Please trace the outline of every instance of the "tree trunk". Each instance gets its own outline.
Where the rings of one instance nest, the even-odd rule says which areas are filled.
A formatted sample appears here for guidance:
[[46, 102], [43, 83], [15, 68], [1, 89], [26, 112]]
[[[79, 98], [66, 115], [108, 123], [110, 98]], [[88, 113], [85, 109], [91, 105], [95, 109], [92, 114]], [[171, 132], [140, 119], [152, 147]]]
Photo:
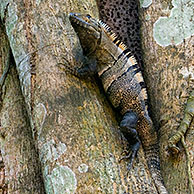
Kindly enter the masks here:
[[[119, 115], [115, 114], [107, 100], [100, 85], [95, 79], [89, 80], [80, 80], [64, 72], [60, 67], [59, 63], [66, 63], [68, 60], [72, 66], [81, 65], [76, 63], [76, 59], [82, 57], [82, 52], [76, 35], [72, 28], [68, 19], [68, 12], [73, 12], [88, 13], [94, 17], [98, 17], [98, 10], [95, 0], [76, 1], [34, 1], [26, 0], [8, 1], [4, 0], [0, 5], [1, 14], [1, 18], [5, 27], [11, 49], [15, 62], [20, 85], [13, 85], [13, 79], [18, 79], [13, 67], [12, 68], [5, 84], [6, 88], [3, 92], [3, 103], [1, 113], [1, 120], [2, 134], [1, 147], [7, 180], [9, 180], [8, 185], [9, 192], [22, 193], [44, 193], [41, 182], [41, 175], [39, 171], [40, 165], [46, 193], [117, 193], [121, 194], [126, 193], [157, 193], [147, 169], [142, 149], [139, 151], [138, 158], [128, 176], [126, 172], [127, 161], [118, 162], [126, 146], [126, 142], [120, 132], [118, 127]], [[24, 181], [18, 181], [17, 185], [14, 178], [18, 173]], [[22, 100], [14, 100], [19, 96], [20, 87], [23, 95]], [[19, 186], [13, 192], [13, 185]], [[9, 95], [15, 99], [8, 101]], [[7, 108], [13, 104], [12, 111]], [[13, 166], [13, 157], [17, 165]], [[31, 175], [28, 180], [23, 177]], [[175, 176], [172, 170], [170, 176]], [[31, 184], [32, 179], [37, 184]], [[169, 172], [164, 175], [169, 177]], [[39, 183], [39, 191], [36, 190]], [[162, 143], [164, 136], [161, 136]], [[10, 83], [10, 87], [6, 86]]]
[[37, 151], [35, 148], [34, 143], [32, 137], [32, 133], [26, 111], [24, 99], [22, 95], [13, 57], [11, 53], [8, 41], [6, 36], [4, 32], [2, 23], [0, 23], [0, 39], [1, 57], [0, 59], [1, 63], [4, 67], [8, 64], [10, 64], [9, 75], [8, 75], [3, 88], [3, 92], [1, 104], [0, 125], [1, 126], [0, 131], [1, 153], [3, 157], [1, 164], [1, 181], [0, 190], [2, 194], [11, 193], [17, 194], [26, 193], [44, 193], [43, 181], [42, 180], [40, 164], [38, 157]]
[[[193, 74], [194, 54], [193, 46], [194, 44], [194, 29], [192, 17], [194, 17], [193, 8], [194, 4], [193, 1], [169, 1], [171, 0], [158, 3], [154, 2], [150, 5], [151, 2], [146, 4], [146, 2], [141, 10], [142, 22], [142, 43], [143, 47], [145, 64], [144, 67], [144, 74], [146, 78], [146, 83], [148, 90], [152, 114], [156, 127], [157, 125], [159, 135], [161, 152], [161, 163], [164, 180], [170, 193], [191, 193], [193, 189], [189, 188], [189, 184], [193, 184], [194, 176], [193, 170], [194, 164], [193, 152], [194, 152], [193, 132], [194, 123], [191, 123], [190, 128], [185, 136], [186, 143], [189, 155], [189, 159], [187, 156], [183, 145], [179, 141], [178, 145], [181, 150], [180, 154], [173, 158], [169, 153], [168, 149], [168, 140], [176, 131], [184, 115], [185, 106], [190, 93], [194, 88], [193, 84], [194, 78]], [[188, 158], [190, 161], [191, 171], [188, 170]], [[190, 172], [192, 177], [189, 181], [189, 176]]]

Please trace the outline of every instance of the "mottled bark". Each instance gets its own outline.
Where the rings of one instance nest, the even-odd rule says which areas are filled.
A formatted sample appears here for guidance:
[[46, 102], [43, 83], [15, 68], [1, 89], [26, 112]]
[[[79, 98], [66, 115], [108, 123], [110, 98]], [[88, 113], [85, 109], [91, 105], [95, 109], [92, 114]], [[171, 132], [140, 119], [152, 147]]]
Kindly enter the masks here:
[[15, 67], [15, 66], [7, 38], [3, 29], [2, 23], [0, 23], [0, 55], [1, 69], [7, 65], [10, 64], [9, 74], [6, 78], [4, 85], [2, 89], [2, 93], [0, 121], [0, 147], [2, 156], [1, 159], [1, 164], [0, 168], [1, 172], [1, 177], [0, 190], [2, 194], [11, 193], [17, 194], [30, 193], [44, 193], [44, 187], [42, 179], [40, 164], [38, 157], [37, 151], [35, 148], [32, 137], [32, 132], [29, 123], [29, 119], [28, 119], [24, 101], [21, 91], [19, 81]]
[[57, 64], [68, 60], [74, 65], [81, 65], [76, 63], [76, 57], [81, 57], [81, 51], [78, 40], [70, 25], [68, 18], [68, 14], [70, 10], [76, 12], [87, 12], [97, 18], [98, 12], [95, 1], [27, 1], [5, 1], [1, 5], [1, 17], [4, 23], [15, 61], [22, 91], [26, 104], [29, 119], [33, 134], [34, 142], [39, 151], [39, 157], [43, 174], [46, 193], [109, 193], [156, 192], [150, 177], [145, 169], [145, 161], [141, 150], [139, 154], [141, 157], [136, 161], [135, 166], [127, 178], [126, 171], [127, 161], [118, 162], [126, 144], [119, 131], [115, 115], [105, 97], [101, 86], [97, 85], [94, 79], [90, 82], [77, 79], [71, 75], [66, 74]]
[[139, 0], [129, 0], [131, 1], [125, 0], [97, 0], [98, 8], [99, 6], [99, 11], [100, 19], [106, 23], [108, 25], [109, 25], [113, 32], [118, 35], [120, 40], [127, 46], [130, 51], [135, 57], [140, 67], [143, 67], [143, 59], [141, 49], [140, 29], [139, 10]]
[[[175, 158], [168, 151], [168, 139], [175, 133], [179, 126], [184, 115], [184, 111], [190, 92], [194, 89], [193, 84], [194, 77], [193, 73], [194, 55], [193, 48], [194, 40], [193, 36], [194, 32], [192, 17], [193, 19], [193, 1], [176, 1], [165, 1], [158, 3], [154, 2], [141, 9], [142, 19], [142, 41], [145, 61], [144, 70], [149, 96], [152, 114], [152, 118], [154, 118], [155, 124], [158, 128], [161, 151], [161, 163], [164, 180], [170, 193], [190, 193], [192, 189], [189, 189], [188, 159], [183, 145], [179, 142], [180, 153]], [[191, 163], [191, 174], [192, 180], [190, 179], [191, 185], [194, 178], [193, 169], [194, 165], [193, 150], [194, 152], [193, 131], [194, 124], [192, 123], [189, 129], [185, 135], [185, 140]]]
[[[35, 158], [28, 164], [30, 165], [39, 158], [42, 171], [46, 193], [133, 193], [137, 192], [142, 193], [156, 193], [156, 190], [151, 179], [141, 150], [132, 170], [127, 177], [126, 172], [127, 161], [119, 162], [120, 157], [126, 145], [126, 141], [122, 140], [122, 136], [118, 129], [119, 116], [114, 113], [110, 105], [104, 95], [102, 88], [95, 79], [89, 80], [80, 80], [64, 72], [58, 64], [70, 61], [71, 65], [81, 65], [76, 63], [76, 58], [81, 58], [82, 52], [77, 38], [69, 22], [68, 17], [69, 12], [75, 12], [88, 13], [95, 17], [98, 17], [98, 12], [95, 0], [78, 1], [74, 0], [64, 1], [35, 1], [25, 0], [9, 1], [3, 0], [0, 6], [1, 14], [1, 18], [5, 26], [8, 38], [16, 65], [23, 97], [24, 98], [27, 112], [25, 115], [23, 100], [20, 104], [23, 108], [15, 107], [18, 112], [18, 116], [23, 115], [23, 120], [18, 119], [17, 128], [12, 129], [10, 124], [7, 137], [7, 141], [13, 146], [13, 142], [18, 142], [12, 138], [20, 138], [22, 147], [26, 146], [25, 151], [29, 150], [27, 154], [23, 157], [26, 163], [28, 157]], [[16, 149], [21, 149], [17, 145], [14, 150], [4, 145], [4, 156], [12, 158], [20, 152]], [[15, 96], [14, 92], [19, 91], [19, 88], [15, 86], [14, 90], [10, 87], [6, 89], [6, 94], [3, 98], [4, 102], [10, 96]], [[5, 160], [5, 165], [9, 168], [17, 170], [16, 168], [23, 170], [23, 166], [18, 165], [13, 167], [13, 162], [11, 158], [9, 163]], [[171, 173], [164, 171], [165, 180], [169, 179], [168, 175], [177, 176], [173, 172], [173, 167], [169, 168]], [[12, 80], [16, 74], [12, 68], [9, 77], [9, 85], [13, 84]], [[30, 193], [32, 188], [36, 188], [35, 184], [21, 188], [24, 189], [28, 188]], [[10, 117], [8, 118], [4, 116], [5, 123], [10, 123], [10, 119], [16, 120]], [[162, 164], [168, 165], [173, 163], [166, 159]], [[153, 95], [157, 96], [155, 92], [155, 88], [152, 84], [149, 88], [153, 89]], [[164, 134], [161, 138], [161, 143], [165, 141], [166, 136]], [[30, 127], [33, 134], [33, 143], [29, 131]], [[153, 107], [153, 112], [163, 109], [158, 105], [156, 111]], [[37, 148], [39, 157], [37, 157], [33, 144]], [[9, 110], [3, 109], [2, 108], [2, 116]], [[150, 72], [156, 65], [152, 65]], [[156, 115], [154, 120], [158, 121]], [[32, 178], [26, 179], [30, 182]], [[154, 102], [155, 97], [151, 96]], [[159, 60], [152, 55], [155, 60]], [[169, 129], [168, 134], [171, 134]]]

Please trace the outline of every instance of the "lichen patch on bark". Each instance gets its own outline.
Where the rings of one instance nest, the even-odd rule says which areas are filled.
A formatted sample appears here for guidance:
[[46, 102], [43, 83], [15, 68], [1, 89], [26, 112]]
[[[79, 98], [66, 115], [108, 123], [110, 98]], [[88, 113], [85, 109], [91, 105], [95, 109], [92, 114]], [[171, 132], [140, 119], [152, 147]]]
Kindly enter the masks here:
[[77, 181], [76, 177], [74, 173], [68, 166], [63, 166], [59, 165], [53, 169], [50, 174], [48, 174], [46, 178], [45, 185], [47, 193], [48, 194], [54, 194], [52, 193], [58, 194], [62, 193], [71, 194], [75, 193], [77, 186]]
[[152, 3], [152, 0], [140, 0], [140, 7], [145, 8], [149, 7]]
[[46, 161], [50, 161], [57, 160], [65, 151], [66, 153], [67, 148], [65, 144], [61, 142], [57, 143], [52, 139], [49, 141], [48, 141], [44, 144], [42, 146], [40, 154], [40, 160], [44, 163], [48, 162]]
[[153, 32], [153, 36], [156, 42], [163, 47], [175, 44], [177, 45], [183, 42], [184, 39], [191, 37], [194, 33], [194, 25], [193, 21], [194, 13], [193, 11], [194, 3], [192, 0], [172, 0], [172, 5], [174, 6], [171, 11], [171, 13], [169, 17], [159, 17], [159, 18], [154, 24]]

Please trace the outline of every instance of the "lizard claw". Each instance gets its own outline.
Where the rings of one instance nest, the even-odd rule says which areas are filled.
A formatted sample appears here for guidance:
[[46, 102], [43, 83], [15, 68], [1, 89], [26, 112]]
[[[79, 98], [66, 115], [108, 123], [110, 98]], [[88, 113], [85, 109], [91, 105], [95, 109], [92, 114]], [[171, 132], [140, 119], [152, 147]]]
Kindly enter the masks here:
[[[140, 146], [140, 144], [141, 143], [137, 142], [131, 146], [131, 151], [127, 153], [129, 154], [126, 155], [121, 157], [119, 161], [120, 162], [125, 159], [129, 159], [129, 165], [128, 163], [127, 168], [128, 172], [131, 170], [133, 162], [134, 162], [135, 156], [136, 156]], [[126, 151], [127, 150], [123, 151], [126, 152]]]
[[175, 145], [172, 145], [168, 147], [169, 150], [172, 155], [176, 155], [180, 153], [180, 148]]

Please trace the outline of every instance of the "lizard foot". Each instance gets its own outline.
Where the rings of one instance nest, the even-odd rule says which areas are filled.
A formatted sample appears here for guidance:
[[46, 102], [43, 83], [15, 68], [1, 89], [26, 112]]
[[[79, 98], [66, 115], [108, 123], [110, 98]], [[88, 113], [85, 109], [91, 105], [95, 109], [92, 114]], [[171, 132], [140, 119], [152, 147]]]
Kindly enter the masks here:
[[138, 151], [140, 146], [140, 142], [137, 142], [131, 146], [131, 150], [129, 151], [125, 150], [124, 153], [125, 151], [126, 155], [121, 157], [119, 161], [120, 162], [125, 159], [129, 159], [129, 164], [127, 166], [127, 170], [130, 171], [132, 167], [132, 165], [136, 156], [137, 156]]
[[188, 129], [189, 128], [194, 116], [194, 91], [192, 91], [188, 99], [186, 107], [184, 113], [184, 117], [180, 124], [179, 128], [178, 128], [176, 133], [168, 140], [168, 150], [174, 155], [178, 154], [180, 151], [180, 150], [176, 145], [185, 135]]
[[125, 137], [128, 141], [130, 145], [131, 148], [127, 155], [122, 157], [120, 160], [120, 161], [124, 159], [130, 159], [130, 161], [127, 167], [127, 168], [129, 172], [131, 168], [135, 157], [136, 156], [140, 146], [140, 141], [138, 137], [138, 134], [136, 130], [137, 120], [138, 122], [138, 117], [136, 113], [132, 111], [129, 111], [124, 115], [122, 120], [120, 124], [121, 131], [122, 131]]

